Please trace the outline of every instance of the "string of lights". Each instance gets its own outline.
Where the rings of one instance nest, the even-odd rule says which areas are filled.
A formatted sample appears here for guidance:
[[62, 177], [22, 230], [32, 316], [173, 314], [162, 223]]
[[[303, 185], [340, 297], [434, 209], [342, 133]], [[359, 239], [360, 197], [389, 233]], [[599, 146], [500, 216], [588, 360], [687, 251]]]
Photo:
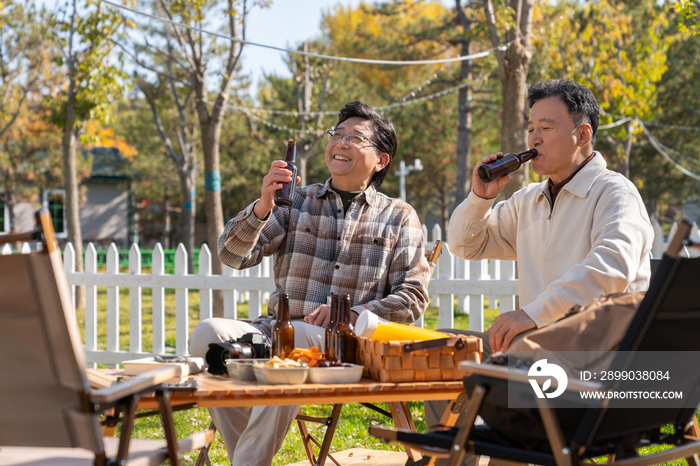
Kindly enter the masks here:
[[102, 3], [127, 11], [134, 14], [195, 31], [237, 43], [295, 54], [303, 55], [323, 59], [347, 62], [382, 65], [396, 65], [400, 66], [411, 65], [425, 65], [468, 61], [488, 56], [496, 50], [505, 51], [507, 47], [520, 39], [515, 39], [502, 45], [478, 53], [450, 58], [427, 60], [386, 60], [368, 59], [352, 57], [346, 57], [314, 53], [251, 42], [223, 34], [210, 31], [198, 27], [185, 24], [155, 15], [150, 14], [107, 0], [96, 0]]
[[657, 141], [662, 148], [668, 153], [672, 153], [677, 155], [685, 160], [690, 163], [700, 168], [700, 160], [682, 153], [675, 149], [669, 147], [663, 144], [658, 141], [657, 137]]
[[644, 123], [640, 121], [640, 125], [649, 141], [659, 154], [672, 165], [675, 169], [679, 171], [685, 175], [690, 177], [696, 180], [700, 181], [700, 175], [693, 172], [687, 169], [681, 165], [669, 155], [662, 145], [655, 137], [646, 127]]
[[700, 131], [700, 127], [694, 126], [673, 125], [667, 124], [658, 123], [650, 122], [644, 122], [646, 125], [651, 126], [671, 129], [685, 131]]
[[[696, 158], [687, 155], [677, 150], [667, 146], [660, 142], [658, 138], [654, 134], [653, 136], [658, 146], [662, 148], [667, 154], [674, 154], [695, 166], [700, 167], [700, 161]], [[651, 134], [650, 130], [648, 134]]]
[[311, 134], [319, 137], [324, 135], [326, 131], [320, 130], [306, 130], [291, 128], [287, 126], [279, 125], [264, 119], [250, 112], [243, 112], [250, 118], [264, 125], [275, 129], [280, 131], [284, 131], [291, 134], [298, 134], [303, 136], [307, 134]]
[[605, 130], [613, 128], [621, 125], [633, 119], [630, 117], [625, 117], [620, 120], [607, 124], [599, 126], [597, 130]]
[[[300, 130], [281, 125], [276, 124], [259, 116], [254, 113], [255, 108], [238, 106], [230, 103], [229, 107], [244, 113], [256, 121], [269, 127], [282, 131], [286, 131], [295, 134], [314, 134], [318, 136], [324, 135], [324, 131], [312, 130]], [[467, 82], [433, 94], [404, 102], [400, 102], [380, 107], [374, 107], [378, 111], [388, 111], [400, 107], [416, 104], [421, 102], [428, 101], [445, 96], [462, 88], [473, 84], [473, 82]], [[337, 112], [309, 112], [308, 115], [330, 114], [337, 115]], [[296, 115], [301, 115], [304, 113], [296, 113]]]
[[[644, 122], [641, 120], [630, 117], [625, 117], [613, 122], [605, 125], [599, 126], [599, 130], [607, 130], [621, 125], [629, 121], [636, 121], [641, 127], [647, 138], [656, 151], [676, 169], [685, 175], [700, 181], [700, 175], [697, 174], [687, 169], [681, 165], [669, 155], [669, 152], [673, 152], [688, 161], [696, 165], [700, 165], [700, 161], [686, 155], [674, 149], [668, 147], [659, 142], [657, 138], [649, 131], [646, 125], [652, 125], [648, 122]], [[670, 125], [655, 124], [653, 125], [676, 129], [688, 129], [693, 127]], [[617, 115], [607, 114], [614, 117], [620, 117]]]
[[[313, 53], [256, 43], [239, 39], [223, 34], [218, 33], [133, 9], [108, 0], [98, 0], [99, 2], [145, 17], [241, 44], [281, 51], [286, 53], [304, 55], [324, 59], [356, 63], [390, 65], [422, 65], [454, 63], [486, 57], [496, 50], [505, 51], [515, 40], [479, 53], [451, 58], [431, 60], [383, 60], [346, 57]], [[294, 134], [313, 134], [317, 136], [322, 136], [324, 132], [317, 130], [302, 130], [276, 124], [260, 117], [255, 113], [265, 113], [283, 115], [305, 116], [334, 115], [334, 111], [316, 112], [300, 112], [254, 108], [229, 104], [230, 108], [244, 112], [250, 119], [272, 128]], [[670, 163], [679, 171], [687, 176], [700, 181], [700, 176], [684, 167], [671, 157], [668, 152], [672, 151], [691, 161], [695, 160], [660, 143], [648, 129], [646, 125], [686, 131], [700, 131], [700, 127], [645, 122], [637, 119], [647, 138], [660, 155]], [[462, 84], [428, 96], [407, 100], [431, 84], [430, 78], [415, 90], [409, 93], [398, 102], [380, 107], [375, 107], [378, 111], [382, 112], [442, 97], [472, 84], [471, 82]], [[619, 120], [611, 123], [599, 126], [599, 130], [607, 130], [621, 125], [633, 119], [632, 117], [624, 117]], [[620, 116], [609, 114], [614, 117]]]
[[[625, 122], [630, 119], [634, 119], [643, 123], [648, 126], [659, 127], [687, 131], [700, 131], [700, 127], [694, 126], [673, 125], [654, 122], [641, 120], [631, 117], [621, 117], [623, 116], [605, 112], [602, 108], [601, 111], [602, 114], [610, 116], [614, 118], [620, 118], [623, 120], [618, 120], [615, 125], [616, 126]], [[600, 125], [599, 129], [607, 129]], [[609, 124], [613, 126], [613, 123]]]
[[419, 86], [415, 89], [408, 93], [398, 101], [402, 102], [415, 97], [417, 93], [422, 92], [426, 88], [430, 86], [438, 76], [444, 66], [445, 65], [441, 65], [432, 75], [431, 77], [427, 79]]
[[229, 108], [236, 111], [247, 112], [255, 114], [259, 114], [261, 113], [275, 115], [300, 116], [307, 116], [330, 115], [337, 115], [337, 111], [306, 112], [290, 111], [270, 109], [251, 107], [247, 107], [234, 104], [229, 104], [228, 107]]
[[[234, 104], [229, 104], [229, 108], [236, 111], [249, 112], [257, 114], [285, 115], [290, 116], [304, 116], [337, 115], [337, 111], [327, 111], [305, 112], [291, 111], [253, 107], [247, 107]], [[420, 92], [432, 84], [437, 76], [440, 70], [437, 70], [419, 86], [410, 92], [396, 103], [380, 107], [373, 107], [380, 112], [395, 108], [390, 105], [399, 106], [403, 103], [409, 104], [414, 100], [406, 100], [410, 97], [414, 97], [416, 93]], [[470, 83], [464, 83], [453, 88], [440, 92], [445, 92], [449, 93], [462, 88]], [[435, 98], [433, 94], [424, 98], [430, 97]], [[473, 80], [470, 84], [474, 84]]]
[[[276, 115], [301, 116], [337, 115], [337, 111], [303, 112], [261, 108], [255, 107], [246, 107], [230, 103], [229, 108], [236, 111], [249, 112], [258, 114], [262, 113]], [[406, 102], [409, 97], [415, 97], [416, 94], [433, 84], [438, 75], [441, 70], [438, 69], [427, 79], [420, 85], [408, 93], [402, 98], [397, 101], [400, 102]], [[374, 107], [379, 111], [386, 110], [386, 107]]]
[[[490, 55], [495, 50], [504, 51], [512, 44], [518, 41], [518, 38], [479, 53], [448, 59], [403, 61], [366, 59], [319, 54], [261, 44], [243, 40], [223, 34], [217, 33], [155, 15], [150, 14], [107, 0], [96, 0], [102, 3], [124, 10], [134, 14], [156, 20], [161, 22], [178, 26], [238, 43], [277, 50], [289, 53], [304, 55], [327, 59], [360, 63], [394, 65], [418, 65], [439, 64], [443, 65], [448, 63], [472, 60]], [[336, 111], [312, 112], [303, 112], [245, 107], [229, 103], [229, 108], [239, 111], [257, 113], [264, 113], [280, 115], [304, 116], [335, 115]], [[433, 83], [432, 79], [427, 79], [424, 83], [403, 97], [398, 103], [376, 108], [380, 113], [401, 106], [409, 97], [413, 97]], [[415, 100], [416, 103], [446, 95], [438, 93], [438, 94]], [[448, 93], [466, 87], [468, 82], [444, 92]], [[431, 76], [435, 79], [442, 66]]]

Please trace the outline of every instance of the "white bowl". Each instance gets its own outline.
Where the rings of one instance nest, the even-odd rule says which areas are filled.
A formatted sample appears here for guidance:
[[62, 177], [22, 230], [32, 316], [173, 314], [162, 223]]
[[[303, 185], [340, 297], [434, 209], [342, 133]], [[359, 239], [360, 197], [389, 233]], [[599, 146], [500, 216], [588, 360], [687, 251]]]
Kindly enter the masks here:
[[253, 369], [255, 363], [264, 362], [268, 360], [250, 359], [227, 359], [226, 362], [227, 370], [231, 378], [243, 381], [254, 381], [256, 380]]
[[301, 384], [305, 383], [308, 375], [309, 368], [307, 367], [268, 368], [259, 366], [254, 366], [253, 368], [255, 376], [259, 383], [264, 384]]
[[359, 382], [362, 377], [364, 366], [352, 364], [351, 367], [314, 367], [309, 369], [309, 383], [332, 384], [340, 384], [355, 383]]

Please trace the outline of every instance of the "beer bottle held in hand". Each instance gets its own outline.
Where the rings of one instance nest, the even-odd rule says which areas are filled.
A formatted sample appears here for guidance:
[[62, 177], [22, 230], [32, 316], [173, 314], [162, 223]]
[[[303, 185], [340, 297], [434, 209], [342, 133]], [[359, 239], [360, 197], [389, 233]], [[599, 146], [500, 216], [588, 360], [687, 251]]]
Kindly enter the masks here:
[[341, 296], [333, 293], [331, 296], [331, 304], [329, 322], [325, 330], [324, 337], [325, 356], [327, 361], [336, 361], [335, 348], [335, 337], [334, 332], [338, 323], [338, 316], [340, 297]]
[[335, 343], [335, 357], [338, 362], [354, 364], [356, 361], [356, 354], [357, 342], [356, 337], [351, 319], [351, 313], [349, 295], [340, 295], [340, 299], [338, 317], [338, 324], [334, 332], [336, 340]]
[[287, 149], [285, 156], [285, 161], [287, 164], [285, 168], [292, 171], [292, 179], [290, 182], [282, 183], [282, 188], [278, 190], [274, 201], [277, 206], [288, 207], [292, 207], [294, 196], [298, 169], [296, 163], [296, 141], [290, 140]]
[[535, 148], [519, 153], [509, 153], [496, 160], [481, 165], [478, 169], [479, 178], [485, 183], [491, 182], [517, 170], [525, 163], [539, 155]]
[[289, 356], [294, 348], [294, 329], [290, 320], [289, 305], [289, 295], [286, 293], [281, 293], [279, 296], [277, 320], [272, 330], [272, 355], [283, 359]]

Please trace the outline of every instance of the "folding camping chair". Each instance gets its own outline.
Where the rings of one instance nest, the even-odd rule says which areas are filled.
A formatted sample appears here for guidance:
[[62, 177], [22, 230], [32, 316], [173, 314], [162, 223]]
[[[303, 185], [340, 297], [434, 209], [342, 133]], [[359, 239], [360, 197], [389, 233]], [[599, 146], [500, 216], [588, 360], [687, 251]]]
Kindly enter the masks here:
[[[433, 464], [436, 458], [450, 457], [450, 465], [459, 465], [465, 453], [498, 459], [506, 462], [529, 463], [551, 466], [569, 466], [607, 454], [609, 463], [621, 465], [651, 465], [685, 457], [692, 466], [700, 464], [695, 456], [700, 450], [700, 430], [697, 426], [696, 413], [700, 399], [700, 371], [679, 371], [679, 385], [673, 387], [683, 392], [683, 404], [676, 407], [638, 409], [616, 408], [622, 402], [610, 400], [594, 407], [566, 408], [552, 407], [552, 400], [537, 397], [528, 383], [528, 371], [485, 364], [462, 363], [464, 369], [473, 374], [463, 379], [470, 400], [460, 414], [455, 428], [426, 434], [370, 426], [370, 433], [386, 441], [402, 443], [418, 449], [431, 458], [427, 464]], [[645, 357], [645, 352], [700, 351], [700, 286], [700, 258], [679, 258], [680, 251], [686, 246], [696, 246], [688, 240], [691, 224], [683, 220], [652, 279], [650, 286], [612, 360], [610, 370], [624, 370]], [[544, 430], [547, 440], [540, 445], [525, 445], [486, 425], [474, 426], [474, 422], [490, 396], [504, 397], [508, 390], [516, 390], [516, 397], [528, 396], [538, 407], [529, 411], [534, 419], [522, 430], [537, 429]], [[667, 450], [643, 456], [638, 455], [637, 448], [643, 444], [673, 446]], [[593, 383], [598, 389], [619, 389], [629, 382]], [[567, 389], [571, 393], [581, 390], [582, 382], [570, 380]], [[502, 415], [512, 415], [516, 410], [504, 407]], [[674, 433], [666, 433], [662, 426], [674, 426]]]
[[[214, 432], [208, 431], [194, 434], [178, 442], [173, 421], [169, 392], [159, 385], [181, 374], [179, 368], [166, 368], [150, 372], [109, 388], [92, 392], [86, 375], [84, 355], [76, 322], [71, 307], [70, 293], [49, 214], [42, 210], [37, 215], [37, 229], [30, 233], [1, 235], [0, 243], [39, 240], [43, 246], [41, 252], [0, 255], [0, 465], [96, 466], [129, 465], [147, 466], [160, 464], [169, 459], [171, 465], [179, 465], [179, 453], [199, 449], [212, 442]], [[159, 404], [165, 440], [131, 440], [138, 397], [154, 392]], [[109, 422], [118, 417], [122, 424], [120, 438], [103, 437], [100, 426]], [[116, 414], [99, 419], [108, 410], [114, 410]]]

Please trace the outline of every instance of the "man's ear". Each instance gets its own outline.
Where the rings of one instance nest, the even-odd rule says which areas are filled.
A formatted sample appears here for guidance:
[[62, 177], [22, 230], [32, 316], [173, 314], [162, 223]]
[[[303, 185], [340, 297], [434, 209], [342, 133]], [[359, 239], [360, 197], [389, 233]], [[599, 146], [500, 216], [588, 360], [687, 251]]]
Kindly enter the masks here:
[[578, 145], [580, 146], [584, 146], [589, 143], [590, 143], [593, 135], [591, 124], [585, 123], [577, 128], [579, 140]]
[[378, 160], [376, 165], [375, 166], [375, 172], [379, 172], [383, 169], [388, 165], [390, 161], [390, 157], [388, 153], [382, 153], [378, 154]]

